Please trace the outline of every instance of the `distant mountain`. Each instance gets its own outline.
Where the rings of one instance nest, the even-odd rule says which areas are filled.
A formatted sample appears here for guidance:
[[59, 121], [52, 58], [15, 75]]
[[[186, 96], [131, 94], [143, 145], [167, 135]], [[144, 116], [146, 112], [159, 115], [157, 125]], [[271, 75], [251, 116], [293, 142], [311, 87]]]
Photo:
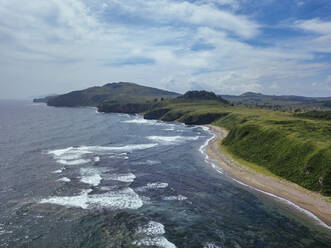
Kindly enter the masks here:
[[279, 96], [273, 95], [266, 95], [259, 93], [250, 92], [246, 92], [238, 96], [230, 95], [220, 95], [225, 99], [234, 104], [253, 106], [277, 106], [281, 107], [288, 106], [299, 107], [301, 105], [307, 108], [313, 108], [317, 106], [323, 107], [327, 107], [327, 105], [323, 106], [325, 105], [318, 104], [323, 101], [327, 101], [331, 100], [331, 97], [309, 97], [290, 95], [283, 95]]
[[97, 86], [86, 89], [85, 90], [75, 91], [65, 94], [57, 96], [48, 100], [47, 104], [51, 106], [65, 106], [69, 107], [84, 106], [97, 106], [101, 104], [116, 104], [139, 103], [144, 103], [148, 101], [154, 101], [178, 97], [180, 95], [177, 93], [139, 85], [137, 84], [125, 82], [120, 82], [118, 83], [110, 83], [100, 87]]

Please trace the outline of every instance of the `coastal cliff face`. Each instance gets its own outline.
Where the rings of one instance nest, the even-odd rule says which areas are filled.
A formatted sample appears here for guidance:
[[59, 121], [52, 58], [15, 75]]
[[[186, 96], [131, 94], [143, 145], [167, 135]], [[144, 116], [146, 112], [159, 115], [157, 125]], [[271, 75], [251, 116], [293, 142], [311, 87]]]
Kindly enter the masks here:
[[135, 114], [142, 113], [152, 109], [153, 104], [143, 103], [130, 103], [126, 104], [102, 104], [98, 106], [98, 110], [99, 112], [110, 113], [118, 113]]

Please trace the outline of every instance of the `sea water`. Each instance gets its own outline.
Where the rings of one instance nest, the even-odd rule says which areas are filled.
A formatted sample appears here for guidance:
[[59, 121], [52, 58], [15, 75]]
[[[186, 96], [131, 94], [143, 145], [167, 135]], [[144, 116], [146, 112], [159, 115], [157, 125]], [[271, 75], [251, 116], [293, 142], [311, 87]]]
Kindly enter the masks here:
[[0, 247], [163, 247], [167, 248], [204, 247], [208, 248], [227, 247], [331, 247], [330, 231], [309, 215], [288, 204], [238, 183], [213, 164], [204, 152], [205, 146], [212, 136], [206, 128], [194, 126], [145, 120], [139, 116], [118, 114], [99, 114], [92, 108], [55, 108], [23, 101], [0, 101]]

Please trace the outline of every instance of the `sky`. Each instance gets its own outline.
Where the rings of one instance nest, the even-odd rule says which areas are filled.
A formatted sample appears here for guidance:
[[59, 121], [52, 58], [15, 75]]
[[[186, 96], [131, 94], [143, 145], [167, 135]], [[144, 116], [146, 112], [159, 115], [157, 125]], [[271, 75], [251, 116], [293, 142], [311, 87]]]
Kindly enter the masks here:
[[189, 90], [203, 90], [213, 91], [219, 94], [239, 94], [249, 91], [280, 95], [331, 96], [331, 0], [122, 0], [0, 0], [0, 99], [28, 98], [63, 93], [112, 82], [134, 82], [140, 84], [183, 93]]

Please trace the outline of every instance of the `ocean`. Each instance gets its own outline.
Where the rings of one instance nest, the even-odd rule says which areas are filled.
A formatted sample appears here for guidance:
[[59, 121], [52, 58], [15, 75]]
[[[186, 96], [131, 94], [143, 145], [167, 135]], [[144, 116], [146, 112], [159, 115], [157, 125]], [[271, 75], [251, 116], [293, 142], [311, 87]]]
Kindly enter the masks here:
[[236, 182], [220, 170], [216, 170], [206, 158], [203, 149], [206, 143], [212, 136], [206, 128], [144, 119], [139, 116], [120, 114], [102, 114], [97, 112], [95, 108], [55, 108], [26, 101], [7, 101], [1, 100], [0, 108], [0, 247], [149, 247], [174, 248], [199, 247], [204, 248], [237, 247], [288, 247], [331, 247], [331, 232], [307, 215], [292, 207]]

